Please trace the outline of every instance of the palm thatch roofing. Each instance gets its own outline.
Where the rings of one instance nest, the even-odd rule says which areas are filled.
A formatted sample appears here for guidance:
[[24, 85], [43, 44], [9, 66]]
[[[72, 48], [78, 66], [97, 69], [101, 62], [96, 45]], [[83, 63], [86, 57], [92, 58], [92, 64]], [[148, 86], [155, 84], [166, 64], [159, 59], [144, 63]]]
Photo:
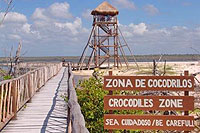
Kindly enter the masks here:
[[93, 15], [109, 15], [113, 16], [118, 15], [119, 11], [114, 7], [111, 5], [106, 1], [105, 1], [102, 3], [90, 13]]

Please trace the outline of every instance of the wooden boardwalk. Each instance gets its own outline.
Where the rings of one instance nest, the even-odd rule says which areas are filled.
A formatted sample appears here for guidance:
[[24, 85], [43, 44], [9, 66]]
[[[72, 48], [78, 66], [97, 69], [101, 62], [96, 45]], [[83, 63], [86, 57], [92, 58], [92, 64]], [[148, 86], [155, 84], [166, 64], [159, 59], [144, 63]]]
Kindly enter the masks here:
[[67, 105], [66, 103], [61, 96], [66, 95], [67, 89], [68, 72], [67, 68], [62, 68], [60, 72], [54, 77], [47, 82], [33, 97], [30, 102], [26, 104], [26, 105], [22, 110], [18, 112], [17, 117], [16, 119], [10, 121], [2, 131], [4, 133], [63, 133], [67, 131]]

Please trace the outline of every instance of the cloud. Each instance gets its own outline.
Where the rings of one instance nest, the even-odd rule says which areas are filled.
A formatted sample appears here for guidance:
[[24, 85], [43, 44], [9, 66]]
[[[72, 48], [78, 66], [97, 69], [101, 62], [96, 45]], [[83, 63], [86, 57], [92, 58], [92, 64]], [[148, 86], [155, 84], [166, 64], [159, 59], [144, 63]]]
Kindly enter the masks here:
[[[27, 21], [27, 19], [25, 15], [15, 12], [9, 12], [5, 18], [4, 22], [7, 23], [17, 23], [15, 22], [19, 23], [23, 23]], [[0, 12], [0, 19], [1, 21], [5, 13], [4, 12]]]
[[123, 29], [123, 33], [128, 37], [134, 36], [135, 35], [139, 36], [144, 35], [147, 31], [148, 33], [147, 25], [146, 24], [142, 22], [142, 23], [137, 24], [131, 23], [128, 25], [124, 25], [120, 24], [119, 26], [121, 26], [119, 27]]
[[91, 9], [87, 9], [82, 12], [82, 17], [88, 20], [92, 20], [91, 10], [92, 11]]
[[158, 9], [153, 5], [151, 4], [147, 4], [149, 5], [144, 6], [144, 11], [148, 14], [152, 16], [156, 15], [160, 13]]
[[111, 3], [115, 6], [119, 8], [133, 9], [136, 9], [136, 7], [133, 1], [129, 0], [111, 0]]
[[200, 49], [200, 44], [199, 46], [200, 38], [200, 28], [198, 27], [192, 29], [184, 26], [173, 26], [168, 28], [164, 28], [154, 27], [150, 25], [144, 24], [146, 23], [134, 24], [133, 23], [128, 25], [120, 25], [120, 28], [127, 41], [130, 46], [135, 52], [137, 54], [181, 54], [194, 53], [194, 51], [190, 50], [190, 47], [195, 47], [196, 49]]
[[68, 22], [64, 23], [57, 23], [56, 21], [55, 26], [61, 29], [65, 29], [70, 31], [73, 35], [77, 35], [79, 33], [79, 29], [81, 29], [82, 23], [81, 19], [77, 17], [73, 23]]
[[[22, 41], [23, 45], [23, 50], [27, 52], [26, 56], [47, 56], [80, 55], [83, 49], [87, 42], [89, 34], [92, 29], [85, 28], [82, 23], [82, 19], [80, 17], [74, 16], [72, 14], [69, 10], [69, 6], [65, 3], [53, 4], [47, 8], [36, 8], [30, 20], [23, 14], [15, 12], [10, 12], [6, 18], [6, 20], [0, 28], [0, 56], [3, 56], [2, 48], [8, 47], [10, 49], [11, 45], [17, 45], [20, 40]], [[159, 53], [167, 54], [174, 53], [178, 54], [183, 53], [196, 53], [189, 47], [195, 47], [196, 49], [200, 49], [200, 27], [193, 28], [184, 26], [175, 26], [164, 28], [156, 27], [142, 22], [137, 24], [135, 23], [131, 23], [126, 25], [120, 24], [119, 26], [124, 36], [130, 47], [134, 52], [136, 54], [161, 54]], [[69, 14], [66, 16], [53, 14], [50, 10], [53, 6], [64, 5], [67, 7], [65, 10]], [[56, 12], [61, 14], [64, 12], [58, 9]], [[0, 17], [2, 17], [1, 14], [0, 12]]]
[[70, 5], [66, 2], [62, 3], [55, 3], [51, 5], [47, 8], [46, 9], [44, 8], [36, 8], [36, 9], [33, 14], [32, 17], [32, 19], [36, 20], [40, 19], [38, 20], [45, 20], [47, 21], [53, 19], [72, 19], [73, 17], [71, 13], [69, 11]]
[[132, 28], [134, 34], [142, 35], [146, 32], [148, 31], [147, 28], [146, 24], [145, 23], [141, 23], [137, 25], [136, 25], [132, 23], [128, 25], [130, 26], [128, 27]]
[[[86, 44], [88, 38], [89, 30], [83, 27], [81, 18], [73, 16], [69, 11], [69, 4], [65, 2], [63, 3], [55, 3], [46, 8], [36, 8], [34, 12], [31, 17], [31, 24], [27, 19], [26, 15], [15, 12], [9, 13], [4, 24], [0, 28], [0, 48], [11, 47], [11, 45], [19, 44], [17, 43], [22, 40], [24, 50], [29, 50], [26, 56], [49, 55], [72, 55], [77, 52], [77, 50], [79, 54], [82, 50], [81, 48]], [[69, 46], [75, 49], [73, 50], [69, 50]], [[3, 52], [0, 52], [0, 56], [2, 56]]]
[[44, 16], [45, 9], [40, 8], [36, 8], [36, 9], [33, 14], [32, 17], [32, 19], [37, 20], [48, 20], [49, 19], [45, 14]]
[[72, 15], [69, 11], [70, 5], [66, 2], [62, 3], [55, 3], [53, 4], [47, 9], [51, 15], [52, 15], [59, 18], [66, 18], [64, 19], [68, 18], [72, 18]]
[[[66, 2], [62, 2], [64, 3], [55, 3], [51, 5], [47, 8], [37, 8], [33, 14], [32, 17], [33, 22], [32, 27], [33, 29], [37, 29], [38, 32], [42, 41], [42, 39], [47, 39], [49, 36], [49, 41], [47, 40], [45, 41], [51, 42], [52, 38], [55, 42], [55, 40], [58, 40], [58, 42], [69, 39], [71, 41], [65, 41], [72, 44], [73, 42], [73, 40], [77, 40], [76, 37], [88, 31], [82, 27], [82, 22], [81, 18], [77, 17], [74, 17], [69, 11], [70, 5]], [[62, 40], [61, 38], [62, 36]]]
[[22, 30], [26, 33], [30, 33], [31, 31], [31, 25], [27, 23], [26, 23], [22, 26]]

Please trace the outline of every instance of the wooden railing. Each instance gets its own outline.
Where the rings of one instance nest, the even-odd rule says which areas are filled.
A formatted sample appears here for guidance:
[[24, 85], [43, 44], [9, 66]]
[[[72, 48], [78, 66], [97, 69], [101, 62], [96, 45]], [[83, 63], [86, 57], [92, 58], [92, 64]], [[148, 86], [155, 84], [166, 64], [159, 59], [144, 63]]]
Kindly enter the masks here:
[[46, 66], [54, 64], [58, 64], [58, 63], [44, 62], [23, 62], [19, 64], [19, 67], [23, 68], [27, 68], [26, 67], [28, 68], [33, 67], [39, 67]]
[[67, 91], [68, 95], [68, 127], [67, 125], [68, 129], [68, 133], [89, 133], [88, 129], [85, 126], [85, 120], [83, 114], [81, 113], [81, 109], [79, 104], [78, 101], [75, 88], [74, 87], [73, 74], [71, 65], [69, 62], [68, 67], [68, 90], [67, 88], [68, 92]]
[[56, 63], [52, 64], [47, 64], [46, 66], [40, 67], [21, 76], [17, 78], [0, 82], [0, 130], [2, 129], [9, 120], [17, 115], [17, 113], [20, 109], [20, 108], [24, 106], [26, 102], [30, 100], [34, 95], [38, 89], [42, 87], [48, 80], [58, 73], [62, 66], [62, 63]]

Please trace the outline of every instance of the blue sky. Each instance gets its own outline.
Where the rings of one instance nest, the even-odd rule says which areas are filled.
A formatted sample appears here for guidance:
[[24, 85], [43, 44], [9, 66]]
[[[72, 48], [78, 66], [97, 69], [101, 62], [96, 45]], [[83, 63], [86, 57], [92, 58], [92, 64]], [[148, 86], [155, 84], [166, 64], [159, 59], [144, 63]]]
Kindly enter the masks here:
[[[128, 24], [132, 22], [137, 23], [144, 22], [148, 24], [157, 24], [162, 27], [177, 26], [177, 25], [182, 26], [187, 26], [192, 27], [199, 26], [200, 24], [200, 19], [199, 15], [200, 9], [200, 1], [198, 0], [143, 0], [145, 1], [139, 0], [128, 0], [133, 2], [136, 7], [136, 9], [134, 9], [118, 8], [120, 12], [119, 19], [120, 17], [120, 23], [124, 24]], [[74, 16], [78, 16], [81, 17], [82, 12], [83, 12], [87, 9], [93, 9], [105, 0], [93, 0], [95, 1], [88, 0], [84, 0], [84, 2], [80, 0], [19, 0], [15, 0], [14, 3], [14, 11], [24, 14], [28, 17], [32, 15], [36, 8], [40, 7], [41, 8], [46, 8], [52, 4], [56, 2], [66, 2], [70, 4], [70, 11]], [[159, 10], [159, 14], [158, 14], [154, 16], [148, 15], [148, 13], [147, 12], [143, 10], [143, 7], [148, 4], [152, 4], [153, 5]], [[90, 26], [91, 25], [87, 25], [88, 21], [87, 20], [84, 24], [88, 26]]]
[[[57, 56], [80, 55], [84, 46], [85, 46], [89, 35], [92, 23], [90, 11], [98, 6], [104, 0], [86, 0], [82, 1], [78, 0], [14, 0], [14, 7], [7, 17], [4, 23], [0, 28], [1, 35], [0, 36], [0, 51], [9, 51], [10, 47], [12, 46], [16, 47], [18, 42], [22, 40], [23, 46], [23, 50], [26, 51], [26, 56]], [[200, 0], [125, 0], [109, 0], [107, 1], [120, 11], [118, 18], [119, 18], [120, 27], [128, 43], [135, 54], [190, 54], [197, 53], [189, 47], [193, 47], [200, 51], [200, 18], [199, 14], [200, 10], [199, 6]], [[0, 56], [5, 56], [5, 52], [0, 52]], [[1, 12], [0, 19], [2, 14]]]

